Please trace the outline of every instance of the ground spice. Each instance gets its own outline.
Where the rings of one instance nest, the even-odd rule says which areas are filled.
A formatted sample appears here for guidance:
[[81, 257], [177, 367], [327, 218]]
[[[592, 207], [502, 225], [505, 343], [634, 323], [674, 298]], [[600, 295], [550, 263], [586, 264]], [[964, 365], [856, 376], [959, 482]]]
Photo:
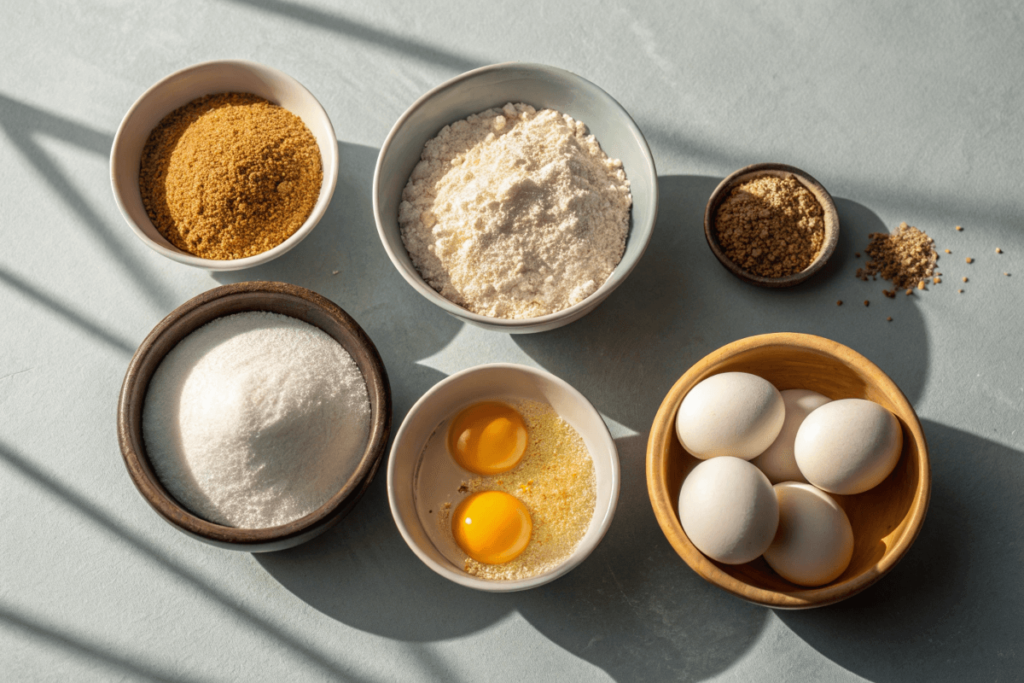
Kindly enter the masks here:
[[743, 183], [732, 190], [719, 206], [715, 218], [715, 228], [719, 243], [728, 258], [746, 271], [759, 276], [777, 278], [799, 273], [810, 265], [822, 248], [825, 233], [824, 212], [814, 195], [793, 176], [785, 178], [767, 175]]
[[870, 243], [865, 251], [871, 259], [862, 268], [857, 268], [856, 275], [861, 281], [879, 275], [886, 279], [892, 281], [896, 288], [909, 290], [915, 286], [921, 290], [925, 289], [925, 281], [934, 275], [936, 262], [938, 257], [933, 247], [933, 240], [922, 231], [902, 222], [894, 233], [873, 233], [869, 235]]
[[225, 93], [201, 97], [167, 115], [152, 131], [142, 153], [139, 182], [144, 205], [157, 230], [176, 247], [201, 258], [220, 260], [236, 259], [256, 255], [277, 246], [295, 232], [309, 216], [319, 196], [323, 175], [320, 153], [315, 138], [298, 116], [253, 94]]

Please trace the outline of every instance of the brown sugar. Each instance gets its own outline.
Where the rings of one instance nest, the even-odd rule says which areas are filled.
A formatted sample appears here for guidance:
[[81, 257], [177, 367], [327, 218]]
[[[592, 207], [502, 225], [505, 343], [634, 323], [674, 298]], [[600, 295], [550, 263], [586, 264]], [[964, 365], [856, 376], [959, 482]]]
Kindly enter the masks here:
[[763, 277], [778, 278], [801, 272], [808, 267], [821, 250], [825, 234], [824, 212], [814, 195], [793, 176], [784, 178], [766, 175], [745, 182], [734, 188], [718, 207], [715, 218], [715, 228], [719, 242], [727, 258], [748, 272]]
[[157, 230], [177, 248], [201, 258], [221, 260], [236, 259], [256, 255], [279, 245], [305, 223], [318, 199], [323, 176], [320, 153], [315, 138], [298, 116], [253, 94], [225, 93], [201, 97], [168, 114], [150, 134], [141, 156], [139, 185], [144, 205]]
[[915, 286], [919, 289], [925, 289], [925, 279], [934, 276], [937, 255], [933, 247], [933, 240], [922, 231], [902, 222], [894, 233], [873, 233], [869, 235], [870, 242], [865, 251], [871, 259], [857, 273], [857, 277], [865, 281], [870, 277], [880, 276], [893, 282], [895, 288], [909, 289]]

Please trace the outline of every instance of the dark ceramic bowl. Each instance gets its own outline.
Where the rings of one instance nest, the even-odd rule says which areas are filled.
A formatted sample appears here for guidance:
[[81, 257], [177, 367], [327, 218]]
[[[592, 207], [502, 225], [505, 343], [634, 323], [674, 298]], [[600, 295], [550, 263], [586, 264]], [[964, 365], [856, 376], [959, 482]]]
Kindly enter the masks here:
[[[379, 467], [390, 434], [392, 411], [390, 387], [384, 366], [373, 343], [355, 321], [333, 302], [309, 290], [293, 285], [274, 282], [248, 282], [217, 287], [182, 304], [156, 326], [141, 344], [130, 362], [119, 398], [117, 421], [119, 444], [131, 479], [150, 506], [172, 526], [192, 537], [219, 547], [250, 552], [269, 552], [293, 547], [311, 539], [330, 528], [351, 510], [363, 495]], [[233, 528], [210, 522], [194, 514], [178, 502], [161, 484], [148, 459], [142, 435], [142, 413], [149, 382], [163, 358], [187, 335], [216, 318], [246, 311], [271, 312], [286, 315], [316, 326], [332, 337], [351, 355], [366, 381], [370, 404], [370, 431], [367, 444], [354, 474], [324, 505], [306, 516], [283, 525], [261, 529]]]
[[[839, 220], [833, 199], [824, 187], [813, 177], [797, 168], [778, 163], [761, 163], [742, 168], [725, 178], [711, 194], [704, 214], [704, 230], [709, 247], [724, 267], [741, 280], [761, 287], [774, 288], [789, 287], [805, 281], [821, 269], [833, 253], [838, 242]], [[814, 195], [823, 210], [825, 226], [824, 242], [821, 249], [813, 261], [803, 270], [788, 276], [774, 278], [757, 275], [742, 268], [727, 257], [719, 242], [714, 224], [718, 208], [736, 186], [745, 182], [766, 175], [784, 177], [793, 176]]]

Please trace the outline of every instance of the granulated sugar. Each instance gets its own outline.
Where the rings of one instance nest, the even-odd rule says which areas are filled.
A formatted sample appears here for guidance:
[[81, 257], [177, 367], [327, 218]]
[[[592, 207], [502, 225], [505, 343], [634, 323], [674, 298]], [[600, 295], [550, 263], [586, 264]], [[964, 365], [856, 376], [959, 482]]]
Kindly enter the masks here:
[[287, 316], [260, 312], [246, 312], [216, 319], [187, 336], [164, 358], [150, 382], [143, 410], [143, 434], [148, 456], [161, 482], [178, 501], [198, 516], [222, 525], [253, 529], [277, 526], [305, 516], [325, 503], [353, 475], [368, 438], [370, 411], [366, 383], [352, 358], [334, 339], [316, 327]]
[[497, 318], [528, 318], [553, 313], [582, 301], [605, 283], [624, 253], [632, 198], [621, 161], [609, 159], [584, 124], [554, 110], [537, 111], [527, 104], [506, 104], [501, 110], [491, 109], [445, 127], [436, 137], [428, 141], [404, 191], [399, 213], [403, 242], [416, 268], [429, 285], [448, 299], [476, 313]]

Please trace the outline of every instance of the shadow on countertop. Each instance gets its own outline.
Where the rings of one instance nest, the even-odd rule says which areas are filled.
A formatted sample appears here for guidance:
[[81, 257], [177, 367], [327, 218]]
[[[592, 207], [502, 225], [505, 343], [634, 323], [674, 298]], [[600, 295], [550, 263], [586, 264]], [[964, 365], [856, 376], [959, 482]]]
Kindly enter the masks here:
[[[341, 525], [309, 543], [285, 552], [257, 556], [257, 561], [289, 591], [324, 614], [354, 628], [402, 641], [431, 642], [478, 632], [516, 611], [558, 646], [598, 666], [617, 679], [706, 678], [727, 669], [755, 643], [769, 618], [768, 611], [733, 598], [704, 582], [675, 554], [659, 529], [647, 497], [644, 465], [647, 428], [670, 385], [688, 366], [713, 349], [744, 336], [771, 331], [803, 331], [841, 340], [881, 364], [913, 399], [920, 395], [927, 369], [927, 342], [921, 317], [913, 302], [882, 300], [882, 284], [856, 281], [854, 251], [867, 244], [867, 233], [885, 229], [875, 214], [853, 202], [838, 200], [843, 233], [831, 263], [811, 281], [791, 290], [771, 291], [751, 287], [731, 277], [706, 248], [701, 225], [704, 205], [718, 178], [669, 176], [661, 178], [661, 215], [647, 254], [628, 281], [593, 313], [577, 323], [549, 333], [513, 337], [516, 344], [539, 363], [581, 389], [602, 412], [634, 433], [617, 439], [622, 465], [622, 487], [617, 515], [606, 538], [587, 561], [563, 579], [528, 592], [506, 595], [483, 594], [451, 584], [422, 565], [405, 545], [390, 518], [383, 472], [372, 485], [365, 499]], [[395, 274], [374, 232], [368, 188], [362, 186], [371, 174], [375, 150], [342, 143], [342, 178], [324, 224], [290, 254], [260, 270], [258, 276], [297, 282], [322, 291], [352, 313], [382, 347], [396, 393], [396, 426], [413, 400], [443, 375], [413, 362], [439, 350], [457, 332], [459, 324], [425, 303]], [[387, 352], [394, 307], [430, 329], [442, 329], [440, 338]], [[876, 292], [877, 308], [835, 305], [837, 298], [864, 299]], [[915, 338], [916, 352], [909, 358], [890, 350], [906, 338]], [[325, 275], [334, 262], [346, 269], [345, 288]], [[437, 377], [407, 377], [414, 368]], [[320, 259], [323, 273], [307, 272]], [[376, 308], [387, 305], [386, 316], [374, 316]], [[886, 323], [889, 314], [900, 323]]]
[[1024, 664], [1020, 658], [1024, 635], [1024, 588], [1018, 575], [1024, 563], [1022, 491], [1024, 487], [1024, 453], [969, 433], [928, 420], [922, 421], [929, 446], [933, 478], [931, 503], [923, 529], [905, 558], [875, 586], [848, 600], [827, 608], [802, 612], [776, 612], [783, 623], [822, 655], [856, 674], [877, 682], [989, 681], [1020, 680]]
[[691, 366], [713, 350], [744, 337], [773, 332], [799, 332], [822, 336], [845, 344], [874, 362], [898, 384], [912, 403], [921, 396], [929, 369], [929, 340], [919, 305], [929, 291], [888, 299], [881, 292], [891, 284], [884, 281], [861, 282], [853, 274], [866, 258], [854, 256], [868, 245], [870, 232], [889, 232], [873, 211], [851, 200], [836, 198], [841, 228], [837, 248], [824, 269], [804, 284], [784, 289], [766, 289], [747, 284], [732, 276], [714, 257], [703, 235], [703, 214], [708, 198], [721, 179], [707, 176], [663, 176], [659, 178], [660, 201], [658, 221], [648, 250], [630, 277], [595, 311], [574, 324], [542, 334], [514, 336], [514, 341], [541, 366], [573, 384], [607, 416], [641, 434], [646, 433], [661, 402], [674, 382]]

